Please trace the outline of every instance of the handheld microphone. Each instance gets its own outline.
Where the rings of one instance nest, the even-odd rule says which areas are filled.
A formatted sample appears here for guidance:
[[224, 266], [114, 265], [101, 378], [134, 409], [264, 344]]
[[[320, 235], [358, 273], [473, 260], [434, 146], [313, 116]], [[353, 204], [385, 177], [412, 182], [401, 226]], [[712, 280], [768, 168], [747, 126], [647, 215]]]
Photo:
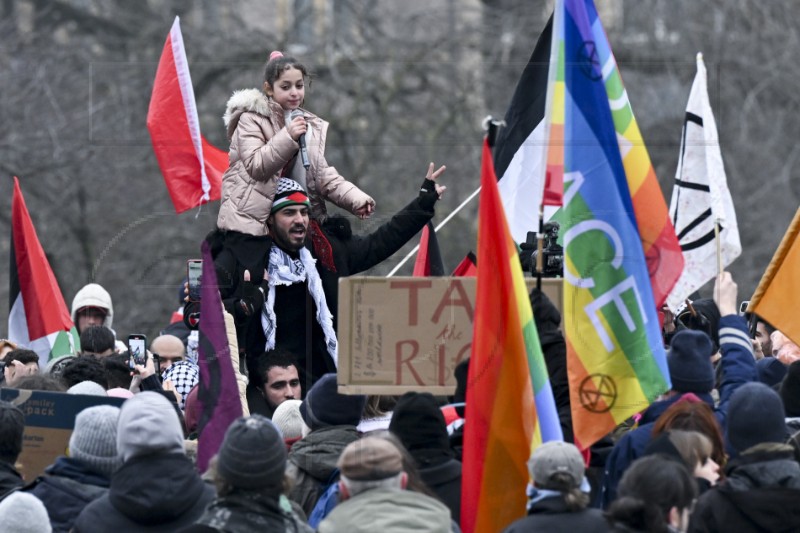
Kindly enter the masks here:
[[[298, 142], [300, 148], [299, 150], [302, 163], [305, 169], [308, 170], [310, 166], [306, 143], [305, 134], [303, 134], [299, 137]], [[293, 109], [290, 115], [290, 120], [293, 120], [297, 117], [303, 117], [303, 112], [298, 109]]]

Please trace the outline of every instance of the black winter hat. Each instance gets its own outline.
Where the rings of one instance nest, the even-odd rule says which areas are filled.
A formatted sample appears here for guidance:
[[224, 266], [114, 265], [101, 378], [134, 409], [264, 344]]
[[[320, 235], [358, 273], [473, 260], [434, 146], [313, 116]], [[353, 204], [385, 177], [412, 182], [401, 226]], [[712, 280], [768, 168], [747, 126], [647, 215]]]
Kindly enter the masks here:
[[715, 378], [713, 367], [710, 358], [713, 354], [714, 350], [711, 339], [704, 332], [693, 330], [682, 330], [673, 337], [667, 359], [668, 366], [672, 383], [672, 390], [687, 393], [708, 393], [714, 388]]
[[787, 373], [787, 367], [779, 359], [772, 357], [764, 357], [756, 362], [756, 366], [758, 381], [772, 387], [781, 383], [781, 382]]
[[779, 393], [783, 403], [786, 417], [800, 417], [800, 361], [796, 361], [789, 365], [784, 379], [780, 386]]
[[311, 430], [315, 430], [327, 427], [341, 425], [349, 425], [354, 426], [359, 425], [366, 402], [366, 396], [360, 395], [343, 395], [338, 393], [337, 377], [335, 373], [324, 374], [311, 388], [299, 409], [305, 423]]
[[389, 429], [393, 433], [399, 437], [402, 443], [421, 467], [439, 464], [455, 456], [450, 446], [445, 419], [434, 397], [429, 393], [407, 392], [399, 399], [394, 409]]
[[727, 418], [727, 439], [733, 449], [740, 453], [758, 444], [770, 442], [783, 443], [787, 438], [787, 430], [785, 422], [783, 405], [778, 394], [768, 386], [758, 382], [750, 382], [737, 389], [731, 398]]
[[247, 489], [257, 489], [282, 486], [287, 458], [286, 446], [279, 431], [268, 418], [255, 414], [248, 417], [239, 418], [229, 426], [219, 450], [217, 468], [218, 472], [231, 486]]

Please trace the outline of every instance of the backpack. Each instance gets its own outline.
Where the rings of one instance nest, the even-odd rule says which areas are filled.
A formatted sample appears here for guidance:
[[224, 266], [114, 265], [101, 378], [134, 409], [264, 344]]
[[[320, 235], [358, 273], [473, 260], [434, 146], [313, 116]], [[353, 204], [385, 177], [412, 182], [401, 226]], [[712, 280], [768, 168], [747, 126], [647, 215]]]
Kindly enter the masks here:
[[338, 468], [335, 468], [326, 482], [322, 484], [319, 492], [320, 496], [317, 501], [308, 518], [308, 523], [312, 528], [317, 529], [320, 523], [333, 509], [338, 504], [339, 496], [339, 483], [340, 472]]

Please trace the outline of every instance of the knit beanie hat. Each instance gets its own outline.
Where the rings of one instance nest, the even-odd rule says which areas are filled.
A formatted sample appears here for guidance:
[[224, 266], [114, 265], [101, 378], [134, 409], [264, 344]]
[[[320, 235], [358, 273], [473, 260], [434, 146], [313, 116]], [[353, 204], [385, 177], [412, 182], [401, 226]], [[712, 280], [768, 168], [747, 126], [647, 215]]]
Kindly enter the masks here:
[[764, 357], [756, 362], [756, 366], [758, 381], [772, 387], [781, 383], [787, 373], [787, 366], [777, 359], [773, 357]]
[[26, 492], [14, 491], [0, 502], [0, 533], [51, 533], [52, 529], [47, 511], [43, 503], [35, 496]]
[[217, 466], [218, 473], [227, 482], [235, 487], [247, 489], [259, 489], [269, 487], [281, 487], [283, 480], [287, 457], [287, 453], [281, 433], [270, 420], [260, 415], [255, 414], [248, 417], [239, 418], [229, 426], [219, 451]]
[[284, 177], [279, 177], [276, 190], [270, 213], [273, 214], [282, 209], [289, 206], [296, 205], [310, 206], [309, 198], [301, 185], [294, 180]]
[[86, 380], [78, 383], [70, 387], [67, 391], [68, 394], [78, 395], [107, 396], [106, 390], [99, 384], [93, 381]]
[[366, 396], [360, 395], [343, 395], [338, 393], [337, 376], [332, 372], [321, 377], [309, 390], [299, 409], [305, 423], [312, 431], [330, 426], [345, 425], [357, 426], [360, 421], [366, 402]]
[[109, 405], [101, 405], [87, 408], [78, 413], [75, 420], [75, 425], [69, 443], [69, 456], [83, 463], [92, 470], [110, 478], [112, 473], [122, 464], [117, 451], [117, 425], [120, 409]]
[[796, 361], [788, 366], [786, 375], [780, 386], [779, 393], [783, 403], [786, 417], [800, 417], [800, 361]]
[[123, 403], [118, 421], [117, 444], [118, 451], [124, 462], [139, 456], [151, 454], [161, 454], [184, 453], [184, 439], [183, 430], [176, 410], [173, 406], [163, 395], [150, 391], [146, 391], [138, 394]]
[[285, 441], [296, 440], [303, 437], [303, 431], [304, 421], [299, 409], [303, 401], [295, 399], [285, 400], [285, 401], [278, 405], [273, 414], [272, 421], [282, 434]]
[[672, 390], [680, 392], [707, 393], [714, 389], [715, 377], [710, 357], [715, 353], [710, 337], [703, 332], [694, 330], [682, 330], [673, 337], [667, 359], [668, 366], [672, 383]]
[[740, 453], [758, 444], [769, 442], [784, 443], [787, 437], [783, 405], [778, 394], [768, 386], [757, 382], [750, 382], [738, 388], [731, 397], [728, 411], [727, 424], [727, 438], [733, 449]]
[[389, 427], [390, 431], [398, 437], [420, 467], [431, 466], [442, 463], [454, 456], [450, 445], [444, 417], [434, 397], [429, 393], [407, 392], [399, 399], [395, 407]]

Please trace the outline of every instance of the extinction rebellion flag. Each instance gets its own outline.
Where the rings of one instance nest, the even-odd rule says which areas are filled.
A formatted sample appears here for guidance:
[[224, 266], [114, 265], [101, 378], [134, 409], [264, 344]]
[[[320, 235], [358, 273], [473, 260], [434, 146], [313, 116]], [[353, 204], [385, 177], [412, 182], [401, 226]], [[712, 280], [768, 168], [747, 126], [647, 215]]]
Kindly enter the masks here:
[[12, 204], [12, 227], [9, 275], [9, 319], [8, 328], [10, 340], [35, 351], [39, 356], [40, 367], [44, 368], [49, 360], [79, 351], [79, 338], [57, 282], [38, 238], [20, 189], [18, 180], [15, 176]]

